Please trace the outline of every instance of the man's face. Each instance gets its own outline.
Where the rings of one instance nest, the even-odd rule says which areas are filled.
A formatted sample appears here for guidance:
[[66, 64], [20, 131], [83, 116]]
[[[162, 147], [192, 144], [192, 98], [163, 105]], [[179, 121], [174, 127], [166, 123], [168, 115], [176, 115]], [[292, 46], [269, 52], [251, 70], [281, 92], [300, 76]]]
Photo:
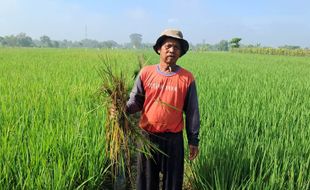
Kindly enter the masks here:
[[181, 45], [179, 41], [175, 39], [171, 38], [167, 38], [162, 45], [159, 50], [160, 56], [161, 61], [165, 62], [165, 63], [170, 65], [175, 64], [179, 57], [180, 57], [181, 51]]

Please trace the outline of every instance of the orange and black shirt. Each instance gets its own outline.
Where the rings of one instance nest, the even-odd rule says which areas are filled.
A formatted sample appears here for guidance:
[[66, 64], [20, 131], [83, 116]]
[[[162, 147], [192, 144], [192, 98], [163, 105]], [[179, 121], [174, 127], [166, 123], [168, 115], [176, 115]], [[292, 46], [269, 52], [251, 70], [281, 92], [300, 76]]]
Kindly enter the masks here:
[[175, 133], [183, 131], [184, 126], [183, 113], [185, 116], [185, 125], [189, 144], [198, 145], [198, 139], [200, 124], [200, 119], [198, 105], [198, 100], [196, 86], [194, 77], [190, 72], [179, 66], [178, 65], [175, 72], [168, 73], [160, 72], [159, 65], [145, 66], [140, 72], [136, 80], [133, 88], [130, 94], [130, 98], [127, 103], [127, 112], [131, 114], [142, 110], [139, 126], [145, 130], [152, 133], [161, 133], [170, 132]]

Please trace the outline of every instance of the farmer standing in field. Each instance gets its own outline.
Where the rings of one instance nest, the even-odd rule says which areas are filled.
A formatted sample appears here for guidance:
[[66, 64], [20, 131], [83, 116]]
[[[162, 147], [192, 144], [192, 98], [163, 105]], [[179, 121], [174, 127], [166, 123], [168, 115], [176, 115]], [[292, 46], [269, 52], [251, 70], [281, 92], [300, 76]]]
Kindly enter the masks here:
[[[145, 132], [146, 138], [156, 145], [165, 155], [157, 151], [152, 153], [152, 158], [147, 158], [143, 153], [139, 153], [137, 167], [137, 189], [142, 190], [159, 189], [160, 179], [159, 174], [161, 171], [163, 178], [163, 189], [170, 190], [175, 190], [182, 189], [184, 169], [184, 147], [182, 131], [185, 125], [189, 147], [189, 160], [195, 159], [198, 154], [198, 137], [200, 125], [200, 120], [196, 87], [193, 75], [188, 71], [176, 64], [178, 59], [188, 51], [189, 47], [188, 42], [184, 39], [181, 30], [166, 29], [157, 40], [153, 48], [160, 58], [159, 64], [148, 66], [142, 68], [130, 94], [130, 98], [127, 103], [127, 112], [131, 114], [142, 110], [139, 125]], [[185, 115], [185, 124], [183, 120], [183, 112]]]

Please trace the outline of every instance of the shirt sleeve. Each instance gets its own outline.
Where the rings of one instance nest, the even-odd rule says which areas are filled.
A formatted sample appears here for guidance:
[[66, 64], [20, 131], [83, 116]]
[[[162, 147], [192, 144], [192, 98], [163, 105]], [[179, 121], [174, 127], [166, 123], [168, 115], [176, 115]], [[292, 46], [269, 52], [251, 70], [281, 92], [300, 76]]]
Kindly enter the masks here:
[[140, 75], [139, 75], [136, 80], [131, 92], [130, 95], [129, 99], [126, 104], [126, 111], [127, 113], [132, 114], [138, 112], [142, 110], [145, 98], [145, 91], [141, 79]]
[[199, 142], [199, 137], [198, 139], [199, 134], [200, 124], [200, 117], [198, 104], [198, 100], [196, 86], [195, 81], [193, 81], [190, 85], [186, 95], [185, 103], [184, 108], [186, 123], [186, 131], [188, 140], [188, 144], [196, 146], [198, 146]]

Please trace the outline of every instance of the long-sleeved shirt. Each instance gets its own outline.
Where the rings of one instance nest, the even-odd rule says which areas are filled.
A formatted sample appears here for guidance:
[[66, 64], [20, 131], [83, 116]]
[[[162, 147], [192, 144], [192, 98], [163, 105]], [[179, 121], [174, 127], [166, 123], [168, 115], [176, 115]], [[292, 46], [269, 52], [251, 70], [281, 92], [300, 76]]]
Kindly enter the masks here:
[[159, 65], [145, 66], [140, 72], [136, 80], [127, 103], [127, 112], [131, 114], [142, 110], [139, 126], [148, 132], [157, 133], [171, 132], [176, 133], [182, 131], [184, 127], [183, 114], [185, 112], [186, 131], [189, 144], [198, 146], [199, 139], [198, 138], [200, 125], [200, 121], [197, 92], [194, 77], [190, 72], [178, 66], [175, 72], [168, 73], [160, 72]]

